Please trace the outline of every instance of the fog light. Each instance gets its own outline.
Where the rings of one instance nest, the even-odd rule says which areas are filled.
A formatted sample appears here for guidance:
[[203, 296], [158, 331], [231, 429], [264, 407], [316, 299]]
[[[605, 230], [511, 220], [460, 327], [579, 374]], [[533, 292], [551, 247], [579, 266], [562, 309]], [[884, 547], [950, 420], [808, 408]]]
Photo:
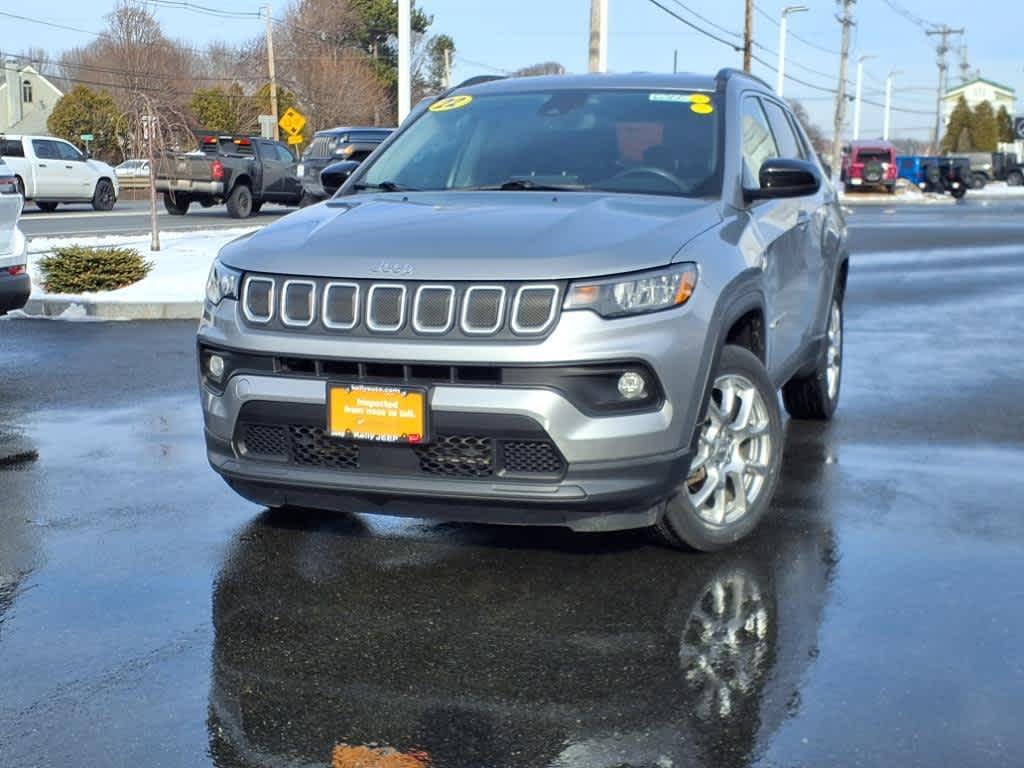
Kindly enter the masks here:
[[625, 399], [632, 400], [643, 398], [646, 394], [646, 382], [643, 376], [639, 373], [632, 371], [627, 371], [621, 375], [618, 381], [617, 386], [619, 392]]
[[214, 354], [209, 356], [207, 363], [208, 372], [213, 379], [219, 382], [223, 377], [225, 370], [225, 360], [219, 355]]

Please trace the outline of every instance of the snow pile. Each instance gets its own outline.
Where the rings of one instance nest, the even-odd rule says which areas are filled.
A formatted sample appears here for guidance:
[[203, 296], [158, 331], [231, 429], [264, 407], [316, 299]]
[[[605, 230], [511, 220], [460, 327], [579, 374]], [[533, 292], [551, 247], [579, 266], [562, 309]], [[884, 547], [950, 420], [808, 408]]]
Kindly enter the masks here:
[[[160, 233], [162, 250], [155, 252], [149, 250], [149, 236], [102, 236], [88, 237], [32, 238], [29, 243], [29, 270], [32, 281], [32, 299], [71, 299], [85, 303], [99, 301], [114, 303], [152, 303], [199, 302], [203, 300], [206, 281], [211, 264], [221, 247], [232, 240], [260, 227], [239, 228]], [[72, 245], [105, 247], [122, 246], [136, 248], [145, 260], [152, 262], [153, 268], [146, 278], [128, 287], [108, 292], [92, 292], [79, 295], [59, 294], [47, 294], [42, 286], [38, 263], [39, 259], [59, 247]]]

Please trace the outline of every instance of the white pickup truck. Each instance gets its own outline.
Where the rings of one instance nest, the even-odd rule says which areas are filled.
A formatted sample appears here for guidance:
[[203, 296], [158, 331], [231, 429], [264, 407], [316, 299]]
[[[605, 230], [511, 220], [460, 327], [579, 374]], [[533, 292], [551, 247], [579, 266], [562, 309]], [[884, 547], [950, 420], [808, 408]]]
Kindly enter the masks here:
[[109, 211], [114, 207], [119, 193], [117, 178], [112, 168], [107, 164], [87, 157], [71, 143], [54, 137], [5, 135], [0, 137], [0, 156], [15, 173], [19, 189], [26, 201], [33, 200], [42, 211], [53, 211], [61, 203], [91, 203], [96, 211]]

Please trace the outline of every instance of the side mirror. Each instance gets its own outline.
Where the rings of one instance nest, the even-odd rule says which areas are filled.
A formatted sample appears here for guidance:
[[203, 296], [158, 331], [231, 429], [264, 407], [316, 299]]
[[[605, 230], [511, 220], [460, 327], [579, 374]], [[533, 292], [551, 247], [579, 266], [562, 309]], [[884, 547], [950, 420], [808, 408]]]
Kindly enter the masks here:
[[744, 199], [749, 202], [760, 199], [773, 199], [809, 196], [817, 193], [821, 186], [821, 177], [817, 167], [813, 164], [802, 160], [777, 158], [764, 161], [759, 173], [760, 189], [744, 189]]
[[325, 193], [329, 196], [333, 196], [359, 166], [359, 162], [349, 161], [341, 161], [330, 164], [321, 171], [320, 176], [321, 183]]

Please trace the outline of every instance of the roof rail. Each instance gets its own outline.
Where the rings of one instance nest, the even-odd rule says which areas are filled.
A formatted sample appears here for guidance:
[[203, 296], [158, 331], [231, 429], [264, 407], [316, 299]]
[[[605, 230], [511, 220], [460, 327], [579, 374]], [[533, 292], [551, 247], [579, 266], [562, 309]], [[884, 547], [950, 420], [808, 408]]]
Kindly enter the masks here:
[[453, 90], [456, 88], [468, 87], [484, 83], [506, 79], [509, 77], [505, 75], [480, 75], [469, 78], [448, 90]]
[[772, 88], [766, 81], [748, 72], [739, 69], [727, 67], [720, 70], [716, 75], [715, 79], [717, 87], [723, 87], [732, 77], [743, 77], [754, 81], [762, 85], [772, 91]]

